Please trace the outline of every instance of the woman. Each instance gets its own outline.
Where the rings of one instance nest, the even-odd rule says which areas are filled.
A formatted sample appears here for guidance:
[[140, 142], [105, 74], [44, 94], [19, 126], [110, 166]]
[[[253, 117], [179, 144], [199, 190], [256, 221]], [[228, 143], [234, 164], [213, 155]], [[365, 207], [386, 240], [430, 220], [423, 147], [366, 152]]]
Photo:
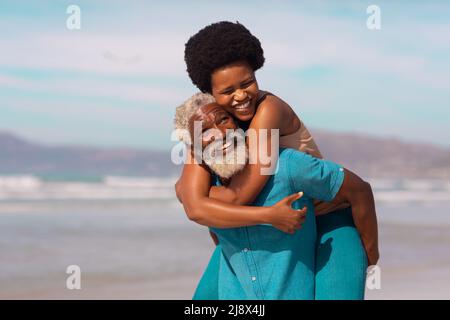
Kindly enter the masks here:
[[[203, 92], [211, 93], [218, 104], [234, 116], [241, 128], [254, 130], [261, 135], [267, 129], [268, 152], [270, 157], [271, 129], [279, 129], [281, 146], [298, 149], [317, 157], [321, 157], [319, 150], [307, 129], [287, 103], [268, 92], [260, 91], [254, 72], [264, 65], [263, 51], [258, 39], [239, 23], [219, 22], [206, 27], [190, 38], [186, 45], [185, 59], [189, 76], [195, 85]], [[359, 230], [356, 230], [352, 217], [352, 210], [345, 204], [318, 203], [315, 207], [316, 213], [321, 216], [317, 218], [318, 234], [316, 256], [316, 299], [362, 299], [364, 295], [365, 270], [367, 266], [366, 252], [369, 264], [376, 264], [378, 257], [378, 248], [376, 240], [365, 237], [364, 225], [357, 216], [353, 217]], [[261, 174], [261, 170], [268, 166], [260, 158], [259, 145], [251, 152], [256, 162], [246, 166], [244, 170], [234, 177], [227, 186], [214, 186], [210, 188], [209, 198], [219, 200], [211, 207], [215, 214], [226, 220], [232, 207], [227, 204], [243, 205], [251, 203], [261, 191], [270, 176]], [[177, 184], [177, 194], [183, 202], [188, 213], [202, 208], [206, 216], [208, 212], [204, 203], [189, 203], [189, 190], [196, 186], [191, 182], [210, 178], [210, 173], [188, 154], [181, 178]], [[219, 244], [193, 298], [215, 298], [214, 284], [217, 280], [216, 274], [217, 258], [221, 256]], [[214, 290], [209, 292], [203, 288], [205, 283]], [[240, 215], [240, 209], [236, 208], [235, 214]], [[320, 215], [336, 211], [325, 216]]]

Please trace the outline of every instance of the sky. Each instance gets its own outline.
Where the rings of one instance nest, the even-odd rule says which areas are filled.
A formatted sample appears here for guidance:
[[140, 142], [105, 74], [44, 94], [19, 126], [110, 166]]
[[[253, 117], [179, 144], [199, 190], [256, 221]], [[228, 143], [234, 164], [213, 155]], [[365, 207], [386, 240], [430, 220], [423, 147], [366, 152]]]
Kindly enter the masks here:
[[[25, 138], [52, 145], [60, 144], [129, 147], [166, 150], [174, 145], [171, 136], [175, 108], [197, 91], [187, 75], [183, 57], [185, 44], [189, 37], [208, 24], [222, 20], [240, 21], [262, 42], [266, 60], [264, 67], [256, 73], [260, 88], [272, 92], [290, 104], [308, 128], [340, 132], [349, 132], [450, 146], [450, 1], [440, 1], [177, 1], [34, 1], [0, 0], [0, 129], [17, 134]], [[380, 29], [370, 30], [366, 23], [371, 14], [366, 12], [368, 5], [377, 5], [380, 10]], [[66, 24], [72, 13], [66, 10], [71, 4], [80, 7], [80, 29], [69, 29]]]

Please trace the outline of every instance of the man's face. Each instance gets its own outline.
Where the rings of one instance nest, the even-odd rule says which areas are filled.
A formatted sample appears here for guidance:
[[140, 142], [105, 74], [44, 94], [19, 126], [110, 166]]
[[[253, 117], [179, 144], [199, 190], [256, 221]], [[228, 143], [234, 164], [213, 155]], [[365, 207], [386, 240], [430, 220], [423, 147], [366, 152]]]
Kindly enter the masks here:
[[[197, 139], [201, 139], [201, 150], [203, 158], [207, 165], [220, 176], [226, 178], [230, 177], [239, 171], [245, 166], [247, 159], [247, 152], [245, 142], [245, 135], [242, 130], [239, 130], [232, 116], [215, 102], [201, 107], [195, 115], [190, 120], [190, 133], [193, 140]], [[199, 126], [201, 123], [201, 130], [195, 130], [195, 125]]]
[[[190, 120], [190, 129], [191, 137], [201, 139], [202, 145], [202, 152], [209, 145], [221, 137], [226, 137], [227, 130], [233, 130], [237, 129], [237, 125], [231, 115], [225, 110], [215, 103], [211, 103], [201, 107], [198, 111]], [[194, 122], [201, 122], [201, 136], [194, 137], [195, 134], [194, 129]]]

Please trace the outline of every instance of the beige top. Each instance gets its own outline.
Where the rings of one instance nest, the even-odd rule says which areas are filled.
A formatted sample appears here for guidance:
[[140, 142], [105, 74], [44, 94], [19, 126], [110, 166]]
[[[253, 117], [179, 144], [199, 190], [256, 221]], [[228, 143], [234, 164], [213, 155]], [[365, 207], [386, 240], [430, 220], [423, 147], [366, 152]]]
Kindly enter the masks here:
[[[280, 137], [280, 147], [293, 148], [311, 155], [317, 158], [323, 159], [322, 155], [319, 150], [313, 138], [308, 130], [300, 119], [300, 126], [299, 130], [292, 134], [286, 135]], [[314, 201], [315, 211], [316, 215], [322, 215], [340, 209], [346, 208], [350, 206], [350, 204], [346, 203], [325, 202], [316, 200]]]

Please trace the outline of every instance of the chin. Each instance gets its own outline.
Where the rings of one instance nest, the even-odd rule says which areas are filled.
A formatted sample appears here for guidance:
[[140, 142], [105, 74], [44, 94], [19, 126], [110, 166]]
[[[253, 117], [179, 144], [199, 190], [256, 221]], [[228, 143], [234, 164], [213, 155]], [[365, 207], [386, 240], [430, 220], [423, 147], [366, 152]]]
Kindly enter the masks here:
[[252, 112], [244, 115], [240, 114], [239, 115], [235, 114], [234, 115], [235, 118], [243, 122], [245, 122], [249, 121], [254, 117], [255, 113], [253, 110]]
[[[235, 149], [234, 147], [226, 154], [217, 159], [215, 155], [211, 155], [210, 150], [204, 152], [204, 160], [207, 165], [219, 176], [223, 178], [229, 179], [230, 178], [242, 170], [246, 165], [248, 161], [248, 150], [245, 143], [240, 143]], [[245, 141], [245, 138], [241, 137], [242, 141]]]

